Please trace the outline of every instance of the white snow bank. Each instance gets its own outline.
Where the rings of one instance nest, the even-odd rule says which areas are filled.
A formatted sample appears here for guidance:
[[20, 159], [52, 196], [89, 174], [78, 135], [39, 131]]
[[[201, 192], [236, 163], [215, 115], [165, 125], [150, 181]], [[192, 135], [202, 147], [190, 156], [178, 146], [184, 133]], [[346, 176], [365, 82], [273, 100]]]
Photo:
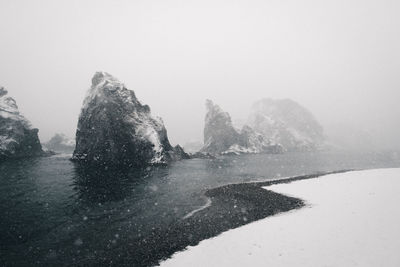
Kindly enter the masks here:
[[400, 208], [400, 169], [379, 169], [328, 175], [320, 178], [298, 181], [288, 184], [280, 184], [271, 186], [267, 188], [276, 192], [297, 197], [307, 201], [307, 207], [264, 219], [224, 233], [217, 237], [200, 242], [199, 246], [189, 247], [187, 251], [177, 253], [170, 259], [161, 263], [161, 266], [400, 266]]

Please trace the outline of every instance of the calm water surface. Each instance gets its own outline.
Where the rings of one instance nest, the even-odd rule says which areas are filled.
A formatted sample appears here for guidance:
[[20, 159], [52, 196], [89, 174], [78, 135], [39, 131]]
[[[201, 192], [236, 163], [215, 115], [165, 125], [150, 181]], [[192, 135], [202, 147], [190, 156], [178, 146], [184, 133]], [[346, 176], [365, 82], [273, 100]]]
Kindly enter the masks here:
[[[291, 153], [275, 155], [248, 155], [224, 157], [212, 160], [204, 159], [195, 159], [178, 162], [167, 167], [150, 168], [143, 170], [126, 170], [114, 171], [82, 168], [69, 161], [69, 155], [59, 155], [47, 158], [29, 159], [8, 162], [0, 164], [0, 265], [5, 266], [33, 265], [37, 266], [56, 265], [90, 265], [92, 259], [102, 256], [107, 258], [110, 264], [121, 256], [118, 252], [122, 249], [136, 249], [133, 240], [140, 239], [144, 241], [152, 238], [152, 230], [161, 225], [167, 227], [207, 202], [203, 195], [205, 190], [226, 184], [308, 174], [320, 171], [392, 167], [400, 167], [400, 152], [369, 153], [319, 152], [317, 153]], [[142, 257], [151, 257], [151, 255], [142, 255]]]

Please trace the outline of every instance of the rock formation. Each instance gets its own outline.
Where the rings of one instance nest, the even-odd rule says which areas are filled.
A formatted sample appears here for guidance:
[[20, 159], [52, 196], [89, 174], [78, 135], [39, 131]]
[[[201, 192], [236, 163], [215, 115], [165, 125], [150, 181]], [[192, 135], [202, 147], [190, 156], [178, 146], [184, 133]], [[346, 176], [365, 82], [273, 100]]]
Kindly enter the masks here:
[[262, 99], [254, 104], [252, 108], [252, 112], [247, 123], [256, 131], [262, 134], [266, 138], [271, 139], [273, 142], [281, 144], [286, 151], [306, 151], [315, 150], [321, 148], [324, 142], [323, 128], [309, 111], [295, 102], [289, 99], [276, 100], [270, 99]]
[[2, 87], [0, 87], [0, 161], [15, 158], [42, 156], [45, 154], [42, 149], [38, 136], [38, 129], [32, 127], [30, 123], [19, 111], [16, 102], [13, 98], [7, 96], [8, 92]]
[[75, 145], [75, 140], [68, 138], [63, 134], [59, 134], [57, 133], [47, 142], [42, 145], [49, 150], [57, 152], [67, 153], [71, 153], [74, 151]]
[[151, 115], [149, 106], [141, 104], [135, 95], [133, 91], [129, 90], [119, 81], [108, 73], [102, 72], [97, 72], [92, 79], [92, 85], [88, 92], [83, 105], [79, 119], [76, 135], [76, 146], [73, 156], [73, 160], [86, 163], [98, 165], [112, 165], [141, 166], [149, 164], [167, 163], [171, 161], [186, 158], [189, 156], [179, 147], [172, 148], [167, 136], [167, 132], [161, 119]]
[[238, 132], [233, 127], [230, 115], [222, 110], [219, 106], [214, 104], [211, 100], [206, 100], [206, 107], [207, 111], [205, 119], [204, 136], [204, 146], [200, 151], [212, 154], [219, 154], [228, 150], [232, 146], [239, 143], [240, 136]]
[[273, 144], [267, 140], [260, 134], [256, 133], [253, 129], [248, 126], [245, 126], [239, 131], [233, 127], [230, 115], [222, 110], [219, 106], [214, 104], [211, 100], [207, 100], [206, 105], [207, 113], [206, 113], [204, 133], [204, 145], [200, 152], [204, 153], [208, 153], [213, 155], [224, 154], [258, 153], [275, 152], [280, 152], [280, 146]]

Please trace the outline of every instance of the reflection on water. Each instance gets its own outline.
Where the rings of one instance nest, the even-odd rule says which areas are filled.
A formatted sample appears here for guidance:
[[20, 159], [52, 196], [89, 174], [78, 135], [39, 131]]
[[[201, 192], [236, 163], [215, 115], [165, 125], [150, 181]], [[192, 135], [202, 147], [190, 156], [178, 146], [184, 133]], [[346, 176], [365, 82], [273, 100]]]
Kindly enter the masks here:
[[356, 169], [386, 167], [400, 167], [399, 153], [356, 153], [322, 152], [320, 153], [291, 153], [275, 155], [253, 155], [226, 157], [213, 160], [205, 159], [182, 160], [169, 166], [148, 168], [138, 170], [130, 169], [108, 170], [82, 167], [71, 162], [67, 156], [56, 156], [48, 158], [28, 159], [7, 162], [0, 164], [0, 265], [87, 265], [100, 258], [106, 263], [117, 262], [123, 251], [131, 252], [131, 257], [140, 258], [152, 257], [152, 255], [135, 255], [136, 247], [154, 238], [156, 228], [160, 234], [162, 229], [180, 220], [189, 213], [205, 204], [203, 194], [205, 190], [225, 184], [307, 174], [319, 171], [330, 171], [344, 169]]
[[73, 187], [76, 191], [79, 199], [86, 203], [103, 203], [109, 201], [120, 201], [131, 195], [136, 188], [146, 184], [147, 180], [154, 172], [151, 168], [135, 169], [120, 169], [116, 170], [102, 169], [91, 167], [86, 167], [83, 165], [78, 165], [74, 166], [75, 172]]

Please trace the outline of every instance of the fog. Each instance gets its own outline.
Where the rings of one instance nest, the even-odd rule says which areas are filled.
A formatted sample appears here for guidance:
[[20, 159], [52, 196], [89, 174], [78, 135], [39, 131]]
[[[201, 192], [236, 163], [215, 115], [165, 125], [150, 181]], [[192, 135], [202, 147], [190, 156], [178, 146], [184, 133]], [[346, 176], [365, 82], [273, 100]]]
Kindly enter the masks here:
[[106, 71], [118, 78], [130, 89], [134, 90], [141, 102], [150, 105], [152, 113], [163, 117], [172, 144], [202, 140], [206, 98], [211, 99], [231, 114], [233, 120], [245, 121], [253, 101], [266, 97], [293, 99], [310, 110], [324, 127], [327, 135], [337, 142], [342, 144], [378, 148], [399, 148], [400, 124], [400, 78], [400, 2], [395, 0], [277, 1], [246, 0], [234, 1], [223, 0], [105, 1], [57, 1], [53, 0], [39, 1], [1, 0], [0, 5], [0, 82], [16, 100], [21, 112], [40, 130], [40, 139], [45, 142], [57, 131], [74, 137], [81, 105], [95, 71]]

